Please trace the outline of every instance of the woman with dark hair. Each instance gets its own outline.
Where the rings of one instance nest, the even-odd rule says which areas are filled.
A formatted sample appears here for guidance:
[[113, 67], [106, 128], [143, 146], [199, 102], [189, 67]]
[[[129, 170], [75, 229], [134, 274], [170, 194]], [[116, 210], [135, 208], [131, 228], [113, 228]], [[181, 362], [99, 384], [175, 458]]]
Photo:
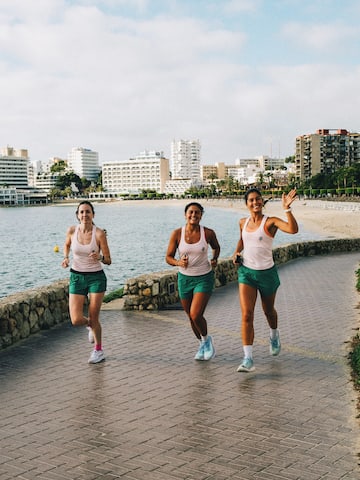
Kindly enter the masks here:
[[[102, 331], [99, 317], [102, 301], [106, 290], [107, 280], [101, 264], [111, 265], [111, 258], [105, 231], [95, 226], [93, 222], [95, 213], [92, 204], [87, 201], [83, 201], [77, 207], [76, 214], [79, 224], [68, 228], [64, 246], [64, 258], [61, 266], [66, 269], [70, 264], [69, 255], [72, 250], [72, 263], [70, 271], [69, 298], [69, 308], [72, 325], [79, 326], [87, 325], [88, 329], [88, 340], [96, 344], [87, 363], [98, 363], [106, 359], [102, 347]], [[88, 317], [83, 316], [84, 300], [89, 297]]]
[[272, 250], [274, 238], [278, 230], [291, 234], [298, 233], [298, 225], [293, 215], [291, 206], [297, 195], [296, 190], [291, 190], [288, 194], [282, 193], [282, 204], [287, 220], [283, 220], [277, 217], [266, 216], [263, 212], [263, 208], [266, 202], [257, 188], [250, 188], [245, 195], [245, 203], [250, 213], [249, 217], [241, 219], [239, 223], [240, 229], [240, 237], [233, 258], [234, 264], [240, 264], [238, 271], [239, 295], [242, 315], [241, 330], [244, 354], [244, 359], [236, 371], [241, 372], [249, 372], [255, 370], [253, 358], [254, 326], [254, 312], [258, 291], [260, 294], [262, 307], [270, 328], [270, 353], [275, 356], [280, 353], [281, 346], [278, 328], [278, 319], [277, 312], [274, 307], [276, 292], [280, 284], [277, 268], [274, 263]]
[[[170, 265], [179, 267], [178, 280], [178, 288], [180, 300], [183, 308], [189, 318], [192, 329], [200, 344], [194, 360], [209, 360], [216, 356], [212, 338], [208, 333], [207, 322], [204, 316], [205, 309], [214, 288], [214, 272], [220, 252], [220, 247], [215, 232], [211, 229], [201, 226], [200, 223], [204, 210], [198, 202], [191, 202], [185, 206], [186, 225], [173, 231], [170, 238], [166, 255], [166, 262]], [[212, 259], [208, 260], [208, 244], [212, 249]], [[177, 251], [180, 258], [175, 258]]]

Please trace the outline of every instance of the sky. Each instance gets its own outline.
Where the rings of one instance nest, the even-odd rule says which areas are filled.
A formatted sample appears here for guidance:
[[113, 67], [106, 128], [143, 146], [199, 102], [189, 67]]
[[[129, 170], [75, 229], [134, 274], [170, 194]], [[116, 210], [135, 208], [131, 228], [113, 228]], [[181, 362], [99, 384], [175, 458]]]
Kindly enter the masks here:
[[163, 151], [168, 158], [172, 140], [201, 140], [201, 163], [207, 165], [223, 162], [230, 165], [238, 158], [253, 158], [262, 154], [281, 159], [294, 154], [296, 137], [325, 128], [360, 132], [360, 27], [360, 2], [356, 0], [196, 0], [35, 0], [0, 0], [0, 148], [10, 146], [16, 149], [27, 149], [31, 160], [47, 162], [51, 157], [65, 158], [72, 147], [83, 147], [99, 152], [99, 162], [125, 161], [146, 150]]

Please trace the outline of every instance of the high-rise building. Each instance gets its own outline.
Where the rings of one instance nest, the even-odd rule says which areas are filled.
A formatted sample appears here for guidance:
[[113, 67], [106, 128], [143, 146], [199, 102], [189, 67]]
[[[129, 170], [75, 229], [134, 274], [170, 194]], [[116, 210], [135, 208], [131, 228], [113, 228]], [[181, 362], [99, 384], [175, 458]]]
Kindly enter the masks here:
[[89, 149], [78, 147], [74, 147], [68, 154], [68, 168], [71, 170], [81, 178], [85, 177], [88, 181], [96, 181], [101, 170], [99, 166], [99, 162], [98, 153]]
[[298, 136], [296, 140], [295, 169], [295, 175], [298, 180], [306, 180], [319, 173], [330, 174], [343, 167], [347, 167], [360, 162], [360, 133], [351, 133], [344, 129], [318, 129], [315, 134], [309, 134]]
[[144, 151], [134, 158], [132, 158], [125, 162], [107, 162], [103, 164], [102, 175], [103, 188], [107, 192], [112, 192], [120, 194], [135, 194], [140, 193], [144, 190], [154, 190], [159, 193], [164, 193], [166, 181], [169, 179], [169, 160], [165, 158], [163, 152], [153, 151]]
[[171, 169], [172, 179], [190, 179], [194, 183], [200, 182], [201, 178], [200, 166], [201, 156], [201, 145], [199, 140], [178, 140], [180, 141], [173, 140], [171, 144], [170, 171]]
[[0, 150], [0, 186], [5, 186], [19, 188], [24, 188], [28, 187], [29, 163], [28, 151], [24, 149], [17, 150], [8, 146]]

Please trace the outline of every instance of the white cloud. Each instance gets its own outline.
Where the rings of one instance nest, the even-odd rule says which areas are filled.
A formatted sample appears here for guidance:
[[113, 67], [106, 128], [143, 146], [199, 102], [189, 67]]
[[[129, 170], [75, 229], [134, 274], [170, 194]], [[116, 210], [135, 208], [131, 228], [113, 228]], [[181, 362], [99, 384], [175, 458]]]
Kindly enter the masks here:
[[[354, 93], [360, 81], [358, 64], [339, 65], [335, 56], [332, 63], [317, 62], [312, 65], [278, 65], [269, 61], [265, 64], [239, 62], [246, 47], [256, 61], [258, 44], [248, 44], [249, 32], [242, 28], [234, 31], [221, 22], [208, 22], [205, 18], [180, 15], [172, 16], [170, 12], [139, 18], [110, 13], [112, 6], [119, 7], [120, 2], [64, 2], [56, 0], [36, 3], [23, 12], [18, 1], [12, 0], [0, 6], [0, 105], [4, 114], [0, 119], [0, 146], [9, 144], [17, 148], [28, 148], [32, 159], [46, 160], [49, 156], [65, 156], [73, 146], [82, 146], [99, 151], [101, 161], [126, 159], [147, 148], [156, 148], [169, 153], [172, 138], [198, 138], [203, 142], [203, 163], [233, 162], [235, 158], [275, 153], [279, 144], [283, 155], [292, 155], [296, 136], [320, 128], [358, 128], [359, 101]], [[338, 40], [346, 37], [346, 30], [339, 25], [336, 35], [323, 26], [321, 37], [317, 41], [323, 45], [335, 45]], [[301, 29], [297, 22], [294, 29], [287, 27], [283, 29], [289, 45]], [[136, 9], [148, 10], [151, 4], [144, 1], [136, 4]], [[316, 41], [314, 33], [308, 37], [309, 46]]]
[[333, 24], [308, 24], [295, 22], [291, 22], [283, 26], [282, 32], [283, 36], [288, 40], [299, 46], [308, 48], [310, 51], [314, 51], [336, 52], [340, 53], [344, 51], [344, 46], [356, 40], [359, 41], [360, 36], [359, 29], [357, 28], [342, 24], [337, 23]]

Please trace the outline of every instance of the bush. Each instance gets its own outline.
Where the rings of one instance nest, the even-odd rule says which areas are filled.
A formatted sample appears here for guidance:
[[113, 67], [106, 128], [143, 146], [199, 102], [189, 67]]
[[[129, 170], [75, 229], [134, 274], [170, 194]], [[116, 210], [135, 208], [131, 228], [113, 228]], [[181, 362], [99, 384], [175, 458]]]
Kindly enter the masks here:
[[124, 289], [122, 288], [115, 290], [104, 296], [103, 301], [103, 303], [108, 303], [116, 299], [122, 298], [123, 296]]
[[[360, 391], [360, 337], [358, 333], [352, 340], [351, 345], [351, 351], [349, 354], [349, 361], [351, 369], [351, 373], [355, 389]], [[360, 292], [360, 268], [355, 272], [357, 277], [356, 289]], [[360, 398], [358, 401], [358, 407], [360, 410]]]

